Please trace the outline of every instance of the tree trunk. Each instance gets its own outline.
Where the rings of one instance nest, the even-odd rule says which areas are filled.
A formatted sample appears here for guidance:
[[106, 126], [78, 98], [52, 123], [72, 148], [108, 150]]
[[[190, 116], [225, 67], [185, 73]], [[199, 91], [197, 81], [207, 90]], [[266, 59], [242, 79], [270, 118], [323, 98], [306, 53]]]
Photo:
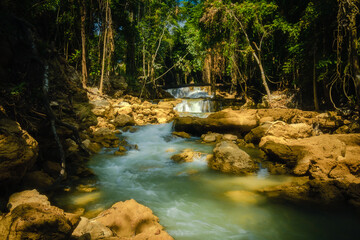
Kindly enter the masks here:
[[126, 73], [129, 77], [130, 76], [136, 75], [136, 60], [135, 62], [136, 50], [135, 46], [136, 38], [136, 30], [135, 26], [136, 26], [135, 10], [133, 6], [131, 6], [129, 10], [129, 21], [127, 24], [125, 37], [127, 45], [126, 50]]
[[349, 25], [350, 31], [350, 50], [352, 70], [353, 80], [354, 78], [355, 91], [357, 100], [357, 104], [360, 105], [360, 69], [358, 55], [358, 42], [357, 38], [358, 38], [357, 34], [356, 17], [358, 14], [355, 12], [351, 15], [350, 20], [350, 27]]
[[317, 94], [316, 77], [316, 61], [315, 54], [315, 50], [314, 48], [313, 64], [313, 97], [315, 109], [315, 111], [319, 111], [319, 106]]
[[105, 71], [105, 61], [107, 53], [107, 44], [108, 26], [108, 14], [109, 0], [107, 0], [106, 3], [106, 7], [105, 12], [106, 10], [105, 25], [104, 39], [103, 48], [103, 52], [102, 65], [101, 76], [99, 90], [100, 94], [104, 93], [103, 92], [104, 73]]
[[105, 68], [106, 49], [107, 33], [107, 27], [105, 30], [104, 37], [103, 52], [102, 65], [101, 76], [99, 90], [100, 94], [104, 93], [103, 92], [103, 84]]
[[261, 75], [261, 77], [263, 85], [265, 88], [268, 98], [269, 103], [271, 106], [271, 95], [268, 85], [266, 81], [266, 76], [263, 68], [262, 63], [260, 60], [260, 59], [255, 52], [256, 51], [253, 51], [253, 55], [259, 67]]
[[263, 67], [260, 57], [261, 49], [261, 44], [259, 48], [257, 48], [258, 54], [255, 51], [255, 50], [252, 45], [248, 35], [242, 23], [236, 16], [232, 11], [228, 10], [229, 14], [234, 17], [234, 19], [238, 22], [248, 44], [248, 45], [252, 50], [252, 54], [256, 61], [259, 67], [261, 75], [262, 82], [265, 89], [268, 97], [269, 104], [271, 107], [271, 93], [269, 89], [268, 85], [266, 81], [266, 76]]
[[216, 80], [214, 74], [214, 51], [215, 50], [211, 49], [211, 53], [209, 54], [211, 54], [210, 67], [209, 75], [210, 77], [211, 91], [214, 97], [216, 97]]
[[83, 88], [86, 88], [87, 80], [88, 76], [86, 58], [86, 30], [85, 32], [86, 24], [86, 5], [85, 0], [80, 0], [79, 6], [80, 5], [81, 24], [81, 31], [82, 49], [82, 84]]

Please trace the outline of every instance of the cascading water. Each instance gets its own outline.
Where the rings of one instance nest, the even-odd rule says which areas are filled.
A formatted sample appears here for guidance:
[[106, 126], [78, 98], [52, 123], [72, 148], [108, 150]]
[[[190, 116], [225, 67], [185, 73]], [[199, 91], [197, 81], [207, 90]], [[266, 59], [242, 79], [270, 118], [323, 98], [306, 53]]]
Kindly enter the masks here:
[[177, 112], [182, 113], [198, 114], [203, 113], [208, 113], [214, 111], [214, 103], [210, 99], [214, 96], [208, 93], [210, 92], [209, 87], [185, 87], [181, 88], [176, 88], [167, 90], [170, 94], [176, 98], [186, 98], [174, 108]]
[[[98, 191], [87, 193], [79, 193], [71, 195], [64, 199], [58, 199], [58, 205], [65, 202], [74, 204], [69, 208], [76, 209], [81, 207], [91, 212], [95, 209], [106, 209], [116, 202], [133, 198], [140, 203], [150, 207], [156, 215], [160, 218], [160, 222], [173, 237], [178, 240], [225, 240], [229, 239], [276, 240], [290, 240], [305, 239], [309, 240], [328, 239], [357, 239], [360, 222], [356, 213], [344, 209], [340, 210], [323, 211], [317, 208], [296, 207], [269, 202], [262, 196], [258, 194], [257, 190], [266, 187], [279, 185], [290, 180], [287, 176], [270, 176], [261, 173], [256, 176], [237, 176], [224, 174], [209, 169], [203, 156], [193, 162], [179, 164], [172, 161], [169, 157], [187, 148], [191, 148], [195, 151], [211, 153], [213, 146], [199, 143], [196, 138], [185, 139], [172, 136], [172, 123], [159, 125], [149, 125], [141, 127], [135, 133], [127, 132], [122, 134], [130, 144], [138, 144], [138, 150], [129, 150], [125, 156], [114, 156], [112, 151], [107, 150], [93, 157], [89, 165], [98, 177]], [[256, 160], [260, 155], [256, 149], [247, 149], [248, 153]]]

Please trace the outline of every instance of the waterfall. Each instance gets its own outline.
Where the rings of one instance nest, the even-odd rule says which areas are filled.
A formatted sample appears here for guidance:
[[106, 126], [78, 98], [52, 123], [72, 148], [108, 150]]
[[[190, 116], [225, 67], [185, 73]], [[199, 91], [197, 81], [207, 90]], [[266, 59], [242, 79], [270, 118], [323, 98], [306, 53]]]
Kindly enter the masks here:
[[196, 114], [203, 113], [208, 113], [214, 111], [214, 105], [212, 100], [210, 99], [214, 96], [211, 94], [209, 94], [210, 91], [208, 87], [185, 87], [181, 88], [175, 88], [167, 90], [170, 94], [176, 98], [183, 98], [183, 101], [174, 108], [177, 112], [182, 113]]

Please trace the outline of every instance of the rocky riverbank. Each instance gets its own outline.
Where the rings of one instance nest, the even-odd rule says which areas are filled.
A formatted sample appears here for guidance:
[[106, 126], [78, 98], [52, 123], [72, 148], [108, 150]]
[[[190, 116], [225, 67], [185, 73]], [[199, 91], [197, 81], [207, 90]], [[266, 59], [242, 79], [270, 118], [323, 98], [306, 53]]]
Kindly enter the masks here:
[[163, 230], [163, 227], [158, 223], [159, 219], [154, 215], [150, 209], [138, 203], [133, 199], [123, 202], [116, 203], [110, 208], [102, 212], [95, 218], [91, 219], [75, 214], [65, 212], [59, 208], [51, 205], [46, 196], [40, 194], [35, 190], [27, 190], [10, 196], [7, 206], [9, 212], [0, 216], [0, 239], [47, 239], [51, 240], [70, 239], [76, 240], [95, 239], [119, 240], [122, 239], [156, 239], [169, 240], [173, 238]]
[[[174, 123], [176, 131], [183, 131], [198, 135], [202, 134], [203, 142], [218, 142], [214, 151], [214, 157], [210, 157], [209, 166], [220, 171], [238, 174], [249, 173], [249, 166], [243, 163], [249, 162], [248, 158], [237, 152], [241, 151], [238, 147], [259, 147], [264, 153], [264, 160], [260, 163], [267, 168], [271, 174], [289, 174], [295, 177], [293, 182], [278, 186], [265, 189], [258, 191], [268, 197], [300, 203], [307, 202], [311, 203], [332, 204], [347, 202], [357, 207], [360, 203], [360, 177], [359, 173], [360, 161], [360, 139], [358, 117], [354, 115], [352, 121], [342, 118], [334, 112], [320, 113], [290, 109], [253, 109], [235, 110], [228, 109], [212, 114], [207, 119], [192, 117], [177, 118]], [[224, 133], [236, 134], [231, 140], [229, 135]], [[223, 153], [219, 154], [219, 149], [223, 149]], [[349, 129], [352, 129], [353, 133], [349, 133]]]

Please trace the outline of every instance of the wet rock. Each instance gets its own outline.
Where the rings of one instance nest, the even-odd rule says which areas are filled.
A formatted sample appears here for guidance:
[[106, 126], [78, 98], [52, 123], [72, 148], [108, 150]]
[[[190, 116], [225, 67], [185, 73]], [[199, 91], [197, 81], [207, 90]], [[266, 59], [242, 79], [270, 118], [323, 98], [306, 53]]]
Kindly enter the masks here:
[[125, 152], [128, 150], [123, 146], [119, 146], [119, 150], [117, 150], [121, 152]]
[[214, 152], [213, 157], [209, 160], [208, 164], [212, 169], [221, 171], [226, 173], [243, 174], [250, 174], [255, 172], [258, 168], [255, 162], [251, 159], [249, 155], [238, 147], [235, 143], [227, 141], [222, 141], [216, 145], [213, 151]]
[[107, 128], [98, 128], [93, 134], [93, 141], [100, 144], [105, 147], [113, 147], [117, 145], [120, 141], [116, 135], [115, 136], [115, 131], [111, 130]]
[[181, 153], [173, 155], [171, 158], [174, 161], [180, 163], [186, 162], [190, 162], [194, 161], [194, 158], [198, 158], [202, 155], [201, 154], [200, 152], [196, 152], [191, 149], [184, 149]]
[[77, 191], [82, 192], [89, 193], [93, 192], [97, 190], [97, 188], [92, 185], [87, 185], [81, 184], [77, 186], [76, 189]]
[[53, 240], [57, 240], [68, 239], [79, 221], [79, 217], [73, 214], [66, 213], [62, 210], [56, 207], [50, 205], [45, 196], [41, 195], [35, 190], [31, 191], [27, 191], [11, 196], [9, 204], [11, 211], [0, 218], [0, 239], [10, 239], [15, 240], [30, 239]]
[[251, 205], [259, 204], [265, 201], [265, 200], [264, 196], [260, 196], [262, 195], [249, 191], [240, 190], [236, 191], [231, 191], [225, 192], [225, 194], [224, 195], [232, 201], [235, 202], [244, 204]]
[[13, 186], [19, 182], [24, 176], [28, 169], [32, 167], [36, 160], [38, 155], [38, 145], [37, 141], [28, 134], [25, 130], [21, 129], [20, 125], [12, 120], [6, 119], [0, 119], [0, 186], [3, 189], [9, 188]]
[[119, 151], [115, 151], [114, 154], [116, 156], [125, 156], [126, 154], [126, 152]]
[[191, 138], [191, 135], [185, 132], [172, 132], [173, 135], [184, 138]]
[[106, 210], [101, 213], [94, 219], [101, 224], [112, 230], [116, 237], [134, 239], [163, 239], [161, 240], [173, 239], [169, 234], [164, 231], [162, 226], [159, 223], [159, 219], [154, 215], [150, 209], [138, 203], [134, 199], [123, 202], [119, 202], [113, 205], [110, 209]]
[[98, 153], [101, 149], [101, 145], [97, 144], [99, 143], [92, 142], [88, 139], [87, 139], [82, 142], [85, 147], [91, 152], [94, 153]]
[[218, 133], [207, 132], [209, 133], [201, 135], [201, 140], [202, 138], [203, 142], [207, 143], [216, 142], [220, 141], [222, 139], [222, 135]]

